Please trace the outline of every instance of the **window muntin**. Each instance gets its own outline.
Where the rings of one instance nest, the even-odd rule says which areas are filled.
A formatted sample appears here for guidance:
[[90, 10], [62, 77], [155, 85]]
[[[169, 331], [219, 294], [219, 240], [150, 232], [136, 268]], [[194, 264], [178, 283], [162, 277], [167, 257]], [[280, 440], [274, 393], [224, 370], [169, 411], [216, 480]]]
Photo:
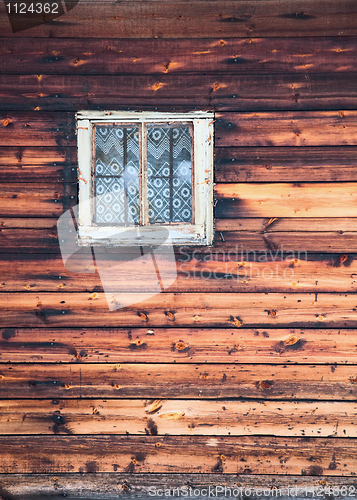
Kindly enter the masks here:
[[[85, 111], [77, 113], [79, 180], [79, 213], [78, 236], [81, 245], [93, 245], [119, 246], [128, 244], [124, 227], [133, 226], [141, 229], [137, 244], [155, 244], [155, 235], [161, 226], [169, 229], [173, 244], [211, 244], [213, 236], [213, 112], [182, 113], [134, 112], [106, 112]], [[126, 199], [123, 204], [123, 191]]]

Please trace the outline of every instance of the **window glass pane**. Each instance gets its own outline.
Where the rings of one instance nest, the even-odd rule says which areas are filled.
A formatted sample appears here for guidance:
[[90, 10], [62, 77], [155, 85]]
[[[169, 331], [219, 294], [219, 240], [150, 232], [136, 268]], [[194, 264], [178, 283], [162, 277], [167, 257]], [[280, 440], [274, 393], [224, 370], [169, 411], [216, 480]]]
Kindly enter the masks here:
[[94, 222], [98, 223], [119, 225], [138, 224], [140, 219], [139, 176], [140, 163], [139, 140], [139, 126], [121, 126], [115, 125], [95, 125], [95, 156], [94, 177], [95, 199]]
[[149, 223], [170, 222], [192, 222], [192, 167], [191, 148], [192, 144], [191, 129], [190, 125], [172, 125], [147, 125], [147, 165], [148, 187], [148, 201]]

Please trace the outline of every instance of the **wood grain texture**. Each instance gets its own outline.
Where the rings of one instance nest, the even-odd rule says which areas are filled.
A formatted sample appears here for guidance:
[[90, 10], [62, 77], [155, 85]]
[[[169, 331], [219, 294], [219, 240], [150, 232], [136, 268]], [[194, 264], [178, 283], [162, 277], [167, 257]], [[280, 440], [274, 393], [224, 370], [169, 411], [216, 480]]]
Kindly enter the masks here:
[[244, 113], [216, 113], [215, 134], [215, 145], [219, 147], [244, 146], [263, 147], [272, 146], [332, 146], [357, 145], [356, 122], [357, 111], [312, 111], [310, 112], [298, 112]]
[[77, 153], [75, 148], [68, 148], [40, 147], [35, 148], [19, 146], [17, 147], [4, 147], [0, 148], [0, 183], [7, 183], [11, 182], [22, 183], [29, 183], [33, 182], [40, 183], [50, 183], [54, 184], [61, 181], [73, 182], [77, 182]]
[[354, 439], [314, 438], [253, 437], [249, 436], [233, 437], [166, 436], [159, 438], [155, 436], [116, 436], [110, 435], [85, 437], [77, 436], [22, 436], [16, 437], [4, 436], [0, 437], [2, 456], [0, 467], [1, 473], [10, 473], [103, 472], [178, 473], [255, 474], [292, 474], [325, 476], [351, 476], [356, 471], [357, 455]]
[[[322, 328], [318, 329], [276, 328], [257, 329], [237, 328], [233, 327], [224, 329], [218, 327], [213, 330], [202, 328], [99, 328], [85, 328], [81, 329], [65, 328], [1, 328], [0, 363], [72, 363], [71, 370], [82, 369], [81, 365], [91, 363], [163, 363], [185, 364], [190, 363], [265, 363], [292, 364], [299, 363], [332, 364], [325, 369], [324, 377], [328, 379], [336, 363], [345, 364], [357, 364], [356, 329], [334, 329]], [[31, 388], [30, 393], [46, 390], [46, 386], [40, 384], [38, 389]], [[346, 369], [346, 380], [355, 375]], [[41, 367], [35, 367], [36, 378], [41, 371]], [[48, 376], [52, 375], [51, 368], [47, 368]], [[108, 373], [103, 366], [99, 372]], [[68, 391], [64, 391], [63, 397], [68, 397]], [[72, 364], [80, 363], [79, 367]]]
[[[85, 398], [109, 399], [128, 398], [150, 399], [147, 406], [157, 399], [208, 399], [212, 400], [229, 398], [255, 400], [306, 400], [355, 401], [357, 393], [357, 365], [291, 364], [249, 364], [247, 354], [241, 349], [239, 363], [232, 363], [232, 357], [227, 354], [226, 363], [179, 364], [162, 362], [157, 364], [143, 363], [134, 364], [126, 363], [113, 364], [107, 363], [79, 363], [87, 352], [79, 351], [76, 363], [64, 364], [48, 364], [42, 363], [25, 365], [4, 363], [0, 367], [0, 384], [2, 397], [8, 399], [27, 398], [33, 400], [45, 398], [51, 400]], [[278, 343], [276, 349], [281, 351], [285, 348]], [[296, 348], [301, 349], [303, 341]]]
[[[310, 231], [315, 233], [322, 232], [329, 232], [330, 228], [343, 232], [355, 232], [357, 225], [357, 218], [353, 217], [286, 217], [269, 218], [259, 217], [235, 218], [233, 210], [234, 206], [232, 203], [230, 212], [227, 209], [227, 218], [215, 218], [215, 228], [217, 232], [224, 231], [231, 231], [252, 232], [254, 231], [267, 234], [271, 232], [297, 232], [301, 231], [306, 232]], [[216, 207], [216, 214], [225, 215], [224, 207], [229, 204], [217, 202]], [[5, 222], [10, 219], [4, 219]], [[32, 222], [29, 220], [28, 225]]]
[[231, 199], [236, 202], [238, 217], [340, 217], [357, 217], [357, 183], [295, 183], [291, 184], [281, 183], [244, 183], [240, 184], [216, 184], [215, 189], [215, 195], [217, 199]]
[[76, 147], [75, 122], [75, 118], [73, 113], [50, 112], [46, 113], [34, 111], [30, 112], [12, 111], [0, 113], [0, 146], [13, 146], [20, 147], [45, 146], [56, 147], [58, 152], [65, 154], [68, 146]]
[[[342, 183], [333, 183], [216, 183], [215, 188], [215, 199], [219, 201], [224, 200], [224, 208], [228, 208], [228, 214], [235, 207], [235, 218], [301, 218], [323, 218], [321, 230], [341, 229], [337, 224], [326, 228], [325, 220], [333, 217], [338, 224], [338, 218], [357, 218], [356, 202], [357, 192], [357, 183], [348, 182]], [[75, 205], [77, 194], [77, 183], [61, 183], [57, 178], [57, 182], [25, 183], [10, 182], [1, 184], [0, 213], [2, 217], [8, 216], [27, 217], [52, 217], [59, 216], [63, 211], [64, 198], [69, 198]], [[224, 209], [220, 208], [217, 215], [225, 215]], [[352, 224], [350, 230], [357, 227]], [[300, 230], [304, 230], [303, 224]]]
[[9, 216], [14, 216], [31, 217], [35, 216], [46, 217], [58, 217], [63, 213], [64, 199], [71, 196], [73, 201], [77, 188], [75, 184], [71, 185], [65, 185], [57, 181], [52, 183], [2, 183], [0, 186], [1, 190], [0, 201], [0, 213], [2, 217]]
[[[239, 251], [223, 252], [218, 249], [204, 249], [201, 253], [196, 250], [190, 251], [186, 248], [181, 248], [176, 253], [176, 266], [177, 278], [167, 291], [174, 292], [272, 292], [357, 292], [357, 256], [353, 254], [320, 254], [298, 255], [275, 252], [264, 254], [244, 253]], [[89, 268], [93, 268], [93, 260], [82, 254], [72, 261], [67, 271], [60, 255], [50, 254], [10, 254], [6, 253], [0, 254], [0, 292], [103, 292], [103, 285], [98, 272], [92, 274], [84, 273]], [[147, 284], [151, 271], [143, 269], [137, 274], [137, 263], [128, 257], [128, 261], [123, 257], [123, 268], [114, 272], [109, 283], [105, 283], [106, 291], [114, 291], [140, 292]], [[50, 229], [35, 230], [36, 234], [44, 233], [44, 238], [52, 232], [54, 241], [56, 236], [56, 221], [52, 219], [39, 220]], [[97, 266], [104, 267], [112, 263], [110, 253], [97, 260]], [[161, 273], [167, 273], [173, 268], [170, 260], [160, 262]], [[234, 218], [226, 221], [235, 223]], [[284, 221], [287, 227], [290, 221]], [[14, 225], [19, 225], [14, 218]], [[279, 232], [285, 229], [278, 227]]]
[[[236, 182], [334, 182], [357, 181], [357, 147], [330, 147], [252, 148], [215, 148], [215, 181], [219, 183]], [[0, 182], [50, 182], [55, 180], [75, 182], [77, 175], [76, 167], [77, 157], [77, 150], [75, 146], [66, 148], [17, 146], [19, 147], [2, 147], [0, 151]]]
[[[251, 232], [247, 231], [216, 231], [213, 246], [209, 248], [213, 253], [222, 252], [233, 254], [243, 254], [251, 252], [272, 254], [290, 253], [296, 253], [298, 258], [305, 258], [307, 253], [357, 253], [357, 232], [353, 231], [345, 232], [342, 224], [342, 229], [338, 226], [330, 231], [287, 231], [281, 232], [272, 230], [267, 233], [255, 229]], [[35, 229], [26, 228], [10, 229], [2, 229], [1, 236], [0, 254], [18, 253], [20, 248], [22, 252], [29, 254], [60, 254], [56, 227], [51, 226], [51, 228]], [[237, 211], [234, 205], [230, 210], [223, 207], [226, 213]], [[197, 249], [203, 252], [206, 247]], [[72, 200], [68, 200], [70, 206]]]
[[356, 44], [356, 37], [317, 37], [296, 38], [232, 38], [222, 42], [221, 38], [195, 39], [127, 39], [105, 38], [101, 39], [89, 38], [72, 38], [70, 42], [66, 39], [46, 39], [8, 37], [0, 40], [1, 70], [7, 74], [36, 74], [40, 75], [61, 74], [99, 75], [104, 74], [156, 74], [202, 72], [257, 75], [266, 74], [299, 73], [305, 74], [348, 72], [355, 72]]
[[[357, 73], [342, 73], [314, 74], [243, 75], [199, 73], [180, 74], [126, 75], [0, 75], [0, 110], [76, 111], [80, 109], [147, 109], [167, 111], [182, 107], [183, 110], [208, 109], [236, 111], [315, 110], [357, 109], [356, 83]], [[306, 145], [300, 138], [301, 145]]]
[[[357, 324], [357, 302], [354, 294], [298, 293], [291, 294], [273, 293], [244, 293], [238, 294], [222, 293], [216, 294], [184, 293], [180, 294], [166, 293], [155, 295], [150, 299], [142, 300], [142, 293], [125, 293], [125, 301], [130, 300], [134, 305], [113, 311], [109, 310], [108, 303], [103, 293], [60, 293], [54, 294], [49, 292], [39, 293], [0, 293], [0, 314], [2, 326], [11, 328], [26, 327], [87, 327], [91, 326], [126, 327], [144, 326], [151, 327], [171, 327], [175, 325], [185, 327], [229, 327], [265, 327], [272, 326], [288, 328], [322, 328], [355, 328]], [[119, 307], [123, 300], [118, 293], [109, 294], [109, 301]]]
[[219, 183], [235, 182], [340, 182], [357, 180], [357, 149], [353, 147], [300, 147], [237, 147], [215, 148], [215, 181]]
[[[259, 1], [253, 8], [250, 0], [217, 2], [211, 1], [147, 2], [126, 1], [119, 4], [108, 2], [101, 2], [85, 0], [64, 16], [49, 23], [38, 26], [28, 30], [18, 32], [15, 36], [30, 37], [98, 37], [121, 38], [163, 38], [260, 37], [265, 36], [269, 37], [343, 35], [356, 35], [355, 17], [356, 7], [354, 0], [302, 0], [297, 7], [287, 0], [276, 2], [269, 0]], [[1, 5], [1, 16], [0, 31], [7, 37], [12, 36], [9, 22], [5, 14], [5, 5]]]
[[255, 232], [219, 232], [216, 236], [214, 244], [214, 251], [234, 252], [238, 251], [249, 252], [294, 252], [299, 254], [329, 252], [357, 252], [357, 232], [341, 232], [337, 230], [326, 232], [275, 232], [271, 231], [269, 235], [259, 234]]
[[[30, 254], [34, 252], [39, 254], [43, 253], [44, 254], [50, 253], [59, 254], [60, 252], [58, 241], [57, 227], [56, 226], [57, 218], [63, 211], [63, 205], [58, 212], [58, 216], [52, 218], [52, 224], [50, 227], [38, 228], [34, 229], [25, 227], [17, 228], [2, 228], [1, 231], [0, 254], [7, 255], [20, 250], [25, 254]], [[19, 223], [23, 226], [27, 223]], [[31, 225], [36, 225], [36, 223], [31, 223]], [[28, 221], [32, 219], [24, 219]], [[14, 221], [19, 220], [15, 218]]]
[[[38, 217], [34, 218], [28, 218], [4, 217], [0, 219], [0, 229], [12, 229], [16, 230], [21, 229], [56, 229], [57, 225], [57, 219], [49, 217], [47, 218]], [[6, 257], [11, 260], [11, 253]]]
[[[215, 125], [215, 147], [230, 147], [234, 146], [255, 147], [264, 146], [334, 146], [357, 145], [356, 121], [357, 111], [277, 112], [260, 113], [217, 113]], [[0, 113], [0, 146], [56, 146], [60, 150], [69, 146], [76, 147], [76, 142], [74, 114], [69, 112], [34, 112], [13, 111]]]
[[[245, 474], [240, 476], [227, 474], [222, 477], [216, 473], [198, 474], [134, 474], [117, 472], [116, 474], [108, 473], [85, 474], [71, 473], [56, 473], [55, 477], [51, 474], [1, 474], [1, 492], [5, 498], [16, 500], [33, 500], [40, 495], [55, 498], [72, 495], [77, 499], [108, 500], [127, 499], [146, 500], [150, 493], [156, 492], [160, 494], [166, 492], [173, 493], [175, 488], [184, 494], [196, 493], [200, 490], [206, 493], [210, 486], [213, 493], [219, 495], [225, 491], [229, 494], [229, 489], [243, 488], [242, 493], [254, 488], [259, 489], [259, 493], [265, 490], [272, 496], [281, 495], [280, 498], [285, 499], [289, 495], [304, 494], [307, 487], [311, 492], [314, 487], [317, 493], [326, 493], [334, 491], [334, 498], [343, 498], [338, 489], [347, 486], [347, 493], [354, 494], [356, 490], [354, 476], [348, 477], [328, 476], [324, 475], [323, 479], [317, 476], [278, 475], [280, 476]], [[198, 500], [202, 500], [206, 497], [195, 496]], [[311, 468], [308, 473], [314, 472]]]
[[265, 435], [287, 437], [357, 437], [357, 406], [356, 402], [255, 401], [161, 400], [156, 411], [150, 412], [152, 405], [151, 401], [139, 399], [111, 400], [96, 399], [86, 400], [61, 400], [55, 401], [21, 400], [0, 401], [0, 435], [41, 435], [45, 434], [94, 435], [110, 434], [119, 435], [144, 435], [164, 436], [168, 435], [213, 436], [256, 436]]

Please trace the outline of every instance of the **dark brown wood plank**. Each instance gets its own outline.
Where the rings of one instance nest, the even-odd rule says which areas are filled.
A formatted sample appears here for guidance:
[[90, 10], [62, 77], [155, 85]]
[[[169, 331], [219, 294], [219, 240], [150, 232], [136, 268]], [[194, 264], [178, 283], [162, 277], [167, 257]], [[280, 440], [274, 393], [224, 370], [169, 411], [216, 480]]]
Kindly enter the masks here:
[[30, 182], [50, 182], [55, 183], [64, 181], [71, 182], [76, 182], [77, 178], [77, 167], [76, 169], [77, 154], [75, 148], [58, 149], [53, 147], [19, 147], [2, 147], [0, 150], [0, 182], [6, 183], [11, 182], [21, 183]]
[[228, 231], [218, 231], [215, 236], [214, 245], [214, 251], [221, 250], [226, 253], [230, 252], [234, 253], [238, 252], [266, 253], [275, 252], [280, 253], [289, 252], [296, 253], [300, 256], [309, 253], [331, 252], [332, 253], [357, 252], [357, 232], [344, 232], [337, 229], [326, 232], [310, 232], [306, 231], [294, 232], [277, 232], [271, 231], [267, 234], [254, 232]]
[[63, 212], [64, 200], [72, 195], [73, 199], [76, 194], [76, 185], [65, 185], [55, 180], [53, 183], [3, 183], [0, 186], [1, 195], [0, 196], [0, 211], [1, 217], [9, 216], [36, 217], [59, 217]]
[[[357, 181], [357, 147], [320, 147], [305, 148], [301, 147], [281, 148], [215, 148], [215, 180], [220, 183], [233, 182], [318, 182]], [[58, 150], [54, 147], [2, 147], [0, 151], [0, 182], [7, 182], [48, 182], [56, 178], [62, 180], [66, 174], [66, 179], [72, 182], [76, 180], [76, 171], [77, 151], [75, 147]]]
[[195, 472], [199, 473], [262, 474], [291, 474], [327, 476], [351, 476], [355, 472], [357, 461], [357, 453], [354, 439], [310, 438], [249, 437], [229, 437], [167, 436], [159, 438], [155, 436], [109, 436], [84, 437], [76, 436], [38, 436], [0, 437], [2, 456], [0, 467], [1, 473], [109, 472], [158, 473], [162, 472], [181, 473]]
[[69, 113], [53, 112], [39, 113], [34, 110], [30, 112], [12, 111], [0, 113], [0, 146], [14, 146], [18, 147], [47, 146], [56, 147], [59, 153], [65, 154], [68, 146], [76, 146], [75, 126], [74, 113]]
[[[148, 2], [143, 4], [135, 1], [124, 1], [119, 3], [89, 1], [83, 1], [64, 16], [49, 23], [34, 27], [30, 30], [20, 31], [14, 36], [33, 37], [91, 37], [136, 38], [169, 38], [252, 37], [297, 36], [356, 35], [355, 15], [357, 6], [353, 0], [302, 0], [297, 7], [287, 0], [276, 2], [269, 0], [262, 0], [253, 5], [250, 0], [217, 2], [211, 1]], [[5, 5], [1, 5], [1, 17], [0, 30], [3, 36], [12, 36], [11, 29], [5, 13]]]
[[[321, 217], [300, 217], [256, 218], [252, 217], [242, 218], [229, 217], [229, 215], [233, 215], [233, 211], [227, 212], [228, 218], [215, 218], [215, 228], [217, 232], [222, 231], [242, 231], [266, 233], [275, 232], [297, 232], [301, 231], [306, 232], [328, 232], [331, 228], [344, 232], [352, 232], [356, 231], [357, 225], [357, 218], [351, 217], [329, 217], [325, 218]], [[219, 213], [223, 215], [223, 209], [219, 209]], [[217, 202], [216, 209], [221, 205]]]
[[333, 146], [357, 145], [357, 138], [356, 111], [312, 111], [310, 112], [298, 112], [242, 113], [216, 113], [215, 145], [219, 147], [246, 146], [256, 147], [263, 146]]
[[48, 228], [35, 229], [21, 228], [12, 229], [5, 228], [1, 228], [0, 254], [8, 255], [15, 251], [19, 251], [19, 248], [25, 254], [29, 254], [33, 253], [44, 254], [50, 253], [59, 254], [60, 252], [58, 241], [57, 227], [56, 226], [57, 218], [63, 211], [63, 205], [57, 216], [56, 215], [52, 218], [53, 224]]
[[141, 399], [97, 400], [60, 400], [54, 405], [53, 400], [0, 400], [0, 435], [41, 435], [45, 434], [98, 435], [108, 434], [123, 435], [154, 435], [160, 437], [167, 435], [218, 436], [268, 435], [286, 437], [328, 437], [357, 438], [357, 406], [357, 402], [277, 401], [173, 400], [162, 400], [156, 403], [158, 410], [150, 414], [151, 401]]
[[251, 183], [215, 184], [215, 199], [233, 200], [237, 208], [237, 217], [322, 217], [326, 218], [333, 217], [357, 217], [357, 183], [335, 183]]
[[[232, 364], [231, 359], [228, 355], [229, 364], [162, 364], [141, 363], [137, 364], [83, 364], [79, 363], [63, 364], [0, 364], [0, 384], [2, 397], [8, 399], [27, 398], [31, 399], [44, 398], [56, 401], [59, 398], [71, 399], [76, 398], [133, 398], [152, 399], [147, 403], [148, 407], [155, 399], [202, 399], [231, 398], [269, 400], [289, 400], [294, 399], [355, 401], [357, 393], [357, 366], [334, 365], [264, 364]], [[240, 356], [245, 362], [249, 360], [243, 351]]]
[[[356, 480], [354, 476], [348, 477], [329, 476], [324, 475], [323, 480], [320, 476], [272, 475], [258, 475], [250, 474], [217, 476], [217, 473], [208, 474], [162, 474], [98, 473], [94, 474], [56, 473], [55, 479], [53, 474], [1, 474], [2, 495], [6, 498], [17, 500], [36, 500], [41, 497], [66, 496], [71, 495], [77, 499], [117, 500], [119, 498], [145, 500], [155, 492], [158, 496], [167, 492], [179, 491], [183, 495], [196, 495], [197, 500], [203, 500], [204, 496], [198, 497], [199, 492], [207, 493], [211, 487], [211, 494], [218, 496], [223, 495], [226, 487], [226, 493], [233, 492], [238, 486], [237, 496], [242, 490], [242, 495], [255, 492], [261, 494], [283, 498], [290, 496], [305, 495], [306, 490], [310, 496], [314, 490], [316, 494], [328, 494], [333, 492], [334, 498], [343, 498], [342, 491], [354, 495], [356, 491]], [[307, 473], [316, 472], [311, 468]]]
[[248, 74], [297, 73], [309, 74], [322, 73], [349, 72], [355, 71], [355, 60], [357, 55], [356, 37], [339, 37], [269, 38], [233, 38], [224, 42], [219, 38], [203, 39], [133, 39], [116, 39], [72, 38], [70, 45], [66, 39], [35, 39], [12, 37], [0, 39], [1, 68], [4, 74], [89, 74], [154, 74], [201, 72]]
[[[106, 109], [170, 109], [183, 106], [188, 109], [207, 109], [245, 111], [336, 109], [355, 109], [357, 105], [357, 95], [356, 91], [357, 73], [252, 75], [211, 74], [194, 73], [190, 74], [126, 75], [0, 75], [0, 110], [16, 110], [76, 111], [80, 109], [91, 109], [99, 107]], [[325, 143], [316, 145], [330, 145]], [[302, 144], [307, 146], [311, 143]], [[299, 144], [295, 142], [290, 145]]]
[[[204, 250], [201, 254], [193, 250], [189, 253], [187, 248], [178, 248], [176, 255], [176, 266], [177, 278], [167, 291], [174, 292], [304, 292], [357, 292], [357, 256], [353, 254], [287, 254], [271, 252], [264, 255], [251, 252], [246, 255], [237, 250], [229, 253], [213, 248]], [[5, 292], [58, 292], [103, 292], [103, 285], [98, 273], [88, 274], [83, 271], [94, 265], [92, 259], [80, 254], [75, 261], [76, 267], [65, 268], [60, 255], [47, 254], [10, 254], [0, 254], [0, 291]], [[106, 291], [141, 291], [146, 285], [149, 274], [143, 269], [137, 276], [137, 263], [128, 257], [127, 262], [123, 263], [124, 273], [119, 270], [112, 275], [110, 283], [105, 283]], [[56, 219], [40, 219], [50, 230], [35, 230], [39, 244], [52, 236], [49, 243], [56, 244]], [[97, 267], [103, 268], [112, 262], [110, 255], [103, 255], [103, 259], [97, 259]], [[172, 262], [161, 260], [160, 265], [161, 273], [168, 273], [172, 268]], [[235, 223], [234, 218], [226, 221]], [[231, 231], [229, 227], [220, 229]], [[284, 223], [289, 227], [289, 220]], [[271, 237], [268, 231], [265, 236]], [[240, 233], [243, 238], [245, 233]], [[128, 274], [131, 278], [128, 282]]]
[[[64, 328], [1, 328], [0, 363], [78, 363], [82, 365], [88, 363], [160, 363], [164, 360], [168, 363], [273, 363], [293, 364], [298, 363], [357, 364], [356, 329], [333, 329], [325, 328], [317, 329], [277, 328], [271, 327], [264, 329], [232, 328], [223, 329], [218, 327], [213, 330], [192, 328], [187, 329], [174, 327], [169, 328], [86, 328], [82, 329]], [[350, 373], [346, 368], [346, 380], [354, 376], [352, 367]], [[41, 385], [37, 388], [30, 389], [31, 392], [47, 389]], [[326, 369], [327, 380], [334, 366]], [[36, 376], [41, 372], [41, 367], [37, 367]], [[68, 398], [68, 390], [61, 395]]]
[[[215, 140], [216, 146], [250, 146], [254, 147], [265, 146], [332, 146], [356, 145], [357, 129], [356, 121], [357, 111], [311, 112], [227, 113], [217, 113]], [[61, 112], [56, 113], [46, 112], [13, 112], [0, 113], [0, 146], [57, 146], [59, 151], [68, 146], [76, 147], [74, 114]]]
[[[284, 253], [297, 254], [297, 258], [306, 258], [307, 253], [357, 253], [357, 232], [352, 231], [345, 232], [337, 226], [334, 230], [324, 232], [320, 231], [273, 231], [274, 225], [268, 233], [253, 231], [217, 231], [213, 244], [209, 251], [214, 253], [221, 252], [232, 255], [252, 252], [277, 255]], [[1, 234], [0, 254], [18, 253], [20, 248], [22, 252], [29, 254], [60, 254], [60, 249], [58, 244], [57, 231], [54, 226], [50, 229], [31, 229], [27, 228], [15, 229], [2, 229]], [[229, 217], [230, 212], [234, 218], [237, 209], [235, 204], [231, 209], [228, 203], [220, 206], [220, 213]], [[204, 246], [197, 251], [205, 251]], [[184, 246], [181, 251], [186, 251]], [[71, 203], [72, 199], [67, 201]]]
[[357, 319], [356, 299], [354, 294], [300, 293], [289, 294], [275, 293], [242, 293], [238, 295], [233, 293], [184, 293], [180, 294], [164, 293], [156, 295], [149, 299], [143, 300], [143, 293], [125, 293], [121, 298], [120, 293], [108, 293], [109, 304], [115, 303], [119, 308], [125, 297], [126, 304], [129, 300], [135, 305], [110, 311], [105, 295], [101, 293], [47, 293], [0, 293], [0, 313], [2, 327], [86, 327], [92, 326], [125, 327], [144, 326], [149, 328], [156, 327], [220, 327], [258, 327], [311, 328], [355, 328]]
[[[340, 218], [357, 218], [356, 200], [357, 194], [357, 183], [344, 183], [333, 182], [327, 183], [221, 183], [215, 184], [216, 212], [216, 217], [235, 218], [300, 218], [321, 218], [321, 227], [313, 230], [325, 231], [331, 230], [331, 226], [326, 226], [326, 220], [331, 217], [335, 219], [334, 230], [342, 230], [338, 223]], [[53, 217], [62, 213], [64, 198], [71, 200], [72, 205], [76, 203], [77, 187], [76, 183], [63, 183], [58, 180], [53, 182], [19, 183], [11, 182], [1, 183], [0, 213], [2, 217], [10, 216], [33, 217]], [[357, 229], [352, 223], [348, 230]], [[302, 223], [300, 231], [307, 230]], [[294, 231], [293, 226], [289, 231]]]
[[215, 181], [220, 183], [231, 182], [333, 182], [353, 181], [357, 180], [357, 149], [353, 147], [326, 147], [257, 147], [215, 148]]

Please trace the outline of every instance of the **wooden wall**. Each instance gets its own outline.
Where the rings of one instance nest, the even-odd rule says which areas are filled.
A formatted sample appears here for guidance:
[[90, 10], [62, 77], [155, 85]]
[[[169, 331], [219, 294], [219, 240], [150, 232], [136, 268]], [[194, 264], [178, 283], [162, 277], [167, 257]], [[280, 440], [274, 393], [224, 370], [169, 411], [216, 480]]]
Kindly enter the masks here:
[[[357, 161], [357, 3], [352, 0], [305, 0], [261, 1], [96, 2], [84, 0], [61, 19], [12, 35], [2, 3], [0, 7], [0, 243], [0, 498], [29, 498], [41, 494], [53, 497], [110, 498], [146, 495], [148, 486], [263, 485], [354, 485], [357, 462], [357, 349]], [[64, 211], [77, 203], [75, 112], [81, 109], [215, 110], [215, 241], [208, 261], [206, 249], [177, 251], [178, 278], [168, 291], [140, 304], [112, 312], [108, 310], [99, 276], [69, 273], [62, 265], [55, 222]], [[128, 293], [140, 290], [140, 281], [128, 285]]]

